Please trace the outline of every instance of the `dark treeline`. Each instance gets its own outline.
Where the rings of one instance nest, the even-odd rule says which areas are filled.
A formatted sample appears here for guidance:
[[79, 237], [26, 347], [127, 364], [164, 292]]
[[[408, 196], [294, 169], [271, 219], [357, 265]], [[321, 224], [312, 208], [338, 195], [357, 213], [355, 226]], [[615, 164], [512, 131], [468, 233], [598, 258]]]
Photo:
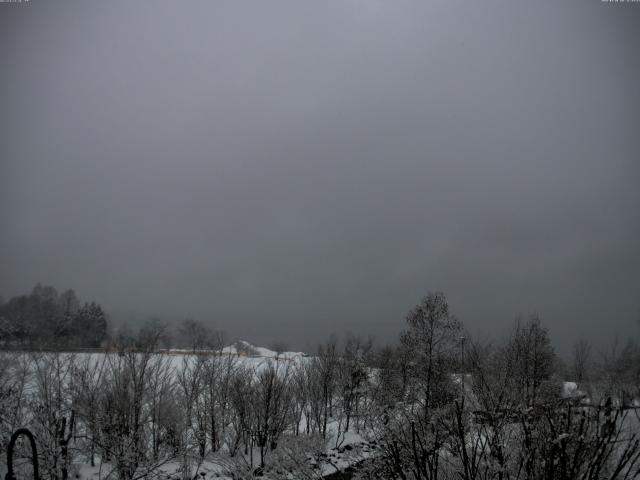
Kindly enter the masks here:
[[91, 348], [100, 347], [107, 338], [107, 318], [101, 306], [94, 302], [81, 303], [74, 290], [68, 289], [60, 293], [52, 286], [37, 284], [30, 294], [12, 297], [5, 303], [0, 300], [0, 345], [6, 346], [49, 348], [72, 347]]

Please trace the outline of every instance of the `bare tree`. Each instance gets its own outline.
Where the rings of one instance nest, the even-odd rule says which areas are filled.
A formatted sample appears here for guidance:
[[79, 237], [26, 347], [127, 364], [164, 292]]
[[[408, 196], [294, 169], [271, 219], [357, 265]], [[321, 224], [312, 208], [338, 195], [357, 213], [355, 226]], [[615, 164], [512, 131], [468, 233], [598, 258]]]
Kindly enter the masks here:
[[394, 477], [436, 480], [442, 475], [441, 452], [448, 440], [448, 430], [443, 420], [447, 414], [447, 408], [455, 398], [457, 393], [453, 387], [451, 366], [456, 365], [455, 352], [462, 326], [459, 321], [451, 315], [444, 295], [440, 293], [430, 293], [406, 317], [407, 328], [401, 336], [402, 347], [411, 352], [413, 363], [409, 365], [408, 397], [383, 411], [377, 425], [388, 473]]
[[630, 405], [634, 398], [640, 398], [640, 345], [633, 339], [628, 339], [626, 343], [620, 347], [617, 337], [609, 350], [603, 354], [602, 372], [604, 381], [603, 390], [604, 397], [608, 396], [612, 396], [619, 402], [625, 405]]
[[32, 376], [33, 356], [19, 352], [0, 352], [0, 449], [5, 450], [11, 435], [16, 429], [25, 424], [30, 415], [27, 401], [28, 387]]
[[414, 362], [411, 371], [415, 387], [420, 390], [419, 399], [423, 407], [426, 417], [431, 408], [445, 403], [450, 399], [451, 365], [455, 364], [455, 350], [462, 327], [459, 321], [449, 313], [449, 308], [443, 293], [430, 293], [408, 314], [406, 320], [407, 328], [401, 337], [402, 345], [413, 354]]
[[449, 416], [445, 420], [449, 438], [445, 447], [453, 453], [447, 467], [449, 473], [465, 480], [480, 479], [522, 479], [529, 478], [569, 480], [611, 478], [636, 478], [639, 474], [640, 451], [637, 433], [629, 429], [625, 411], [621, 408], [593, 406], [582, 406], [574, 400], [541, 395], [537, 402], [529, 405], [525, 402], [514, 403], [507, 392], [510, 387], [508, 366], [500, 349], [472, 343], [469, 350], [470, 365], [473, 369], [474, 395], [462, 397], [454, 401]]
[[33, 416], [32, 422], [36, 436], [39, 440], [41, 460], [41, 470], [52, 480], [67, 480], [69, 466], [72, 460], [69, 453], [68, 445], [74, 426], [74, 415], [71, 402], [72, 396], [69, 387], [72, 376], [72, 368], [75, 362], [73, 355], [54, 352], [35, 355], [34, 363], [34, 380], [35, 388], [31, 396], [30, 405]]
[[181, 432], [182, 436], [181, 443], [183, 448], [181, 456], [182, 468], [182, 476], [184, 480], [192, 479], [192, 465], [204, 457], [206, 446], [206, 426], [202, 420], [198, 421], [196, 413], [196, 408], [204, 386], [202, 377], [205, 363], [204, 358], [199, 356], [185, 356], [182, 361], [181, 368], [177, 371], [178, 396], [182, 409], [183, 423]]
[[255, 372], [256, 381], [255, 388], [256, 434], [260, 451], [260, 467], [264, 469], [266, 453], [270, 450], [274, 450], [277, 446], [279, 438], [285, 430], [291, 424], [293, 411], [292, 404], [292, 390], [289, 383], [290, 379], [290, 365], [268, 359], [260, 369]]
[[190, 318], [186, 318], [182, 323], [178, 331], [179, 337], [184, 345], [186, 345], [194, 354], [199, 350], [203, 350], [211, 347], [214, 342], [212, 330], [207, 325], [200, 321]]
[[[151, 429], [157, 410], [150, 396], [158, 393], [157, 386], [162, 384], [162, 380], [170, 366], [163, 356], [155, 353], [163, 330], [161, 328], [154, 331], [150, 329], [142, 333], [136, 340], [138, 351], [130, 350], [122, 350], [117, 354], [107, 354], [107, 369], [100, 386], [101, 395], [97, 406], [99, 431], [97, 442], [103, 459], [111, 462], [120, 480], [135, 480], [143, 476], [147, 476], [180, 453], [180, 447], [168, 452], [164, 456], [154, 455]], [[178, 432], [173, 432], [174, 438]]]
[[587, 376], [590, 369], [591, 353], [591, 347], [588, 341], [583, 338], [576, 342], [573, 347], [573, 354], [572, 373], [577, 383], [580, 384], [587, 379]]
[[249, 454], [250, 434], [253, 423], [253, 409], [251, 404], [252, 400], [254, 377], [253, 373], [247, 366], [238, 366], [232, 373], [230, 380], [231, 416], [230, 427], [227, 431], [229, 436], [226, 439], [231, 457], [234, 457], [237, 453], [241, 444], [243, 445], [245, 454]]
[[352, 417], [356, 414], [356, 419], [359, 412], [360, 399], [364, 396], [369, 375], [365, 357], [370, 353], [374, 341], [371, 337], [365, 340], [363, 338], [352, 335], [348, 335], [338, 371], [338, 379], [340, 387], [340, 391], [342, 412], [345, 418], [344, 431], [349, 431]]
[[231, 418], [231, 390], [233, 377], [238, 365], [237, 357], [218, 353], [206, 358], [203, 374], [204, 388], [204, 406], [206, 410], [207, 432], [212, 452], [216, 452], [221, 448], [225, 439]]
[[293, 371], [291, 377], [291, 382], [293, 398], [293, 416], [295, 435], [300, 435], [301, 430], [300, 428], [304, 418], [306, 427], [306, 434], [310, 433], [311, 424], [310, 395], [310, 391], [309, 384], [310, 378], [308, 365], [303, 364], [296, 367]]
[[143, 350], [150, 347], [154, 350], [156, 350], [160, 347], [167, 349], [171, 346], [172, 338], [168, 325], [164, 322], [156, 318], [151, 318], [143, 324], [138, 333], [136, 341], [135, 340], [136, 347]]
[[[174, 435], [178, 429], [177, 422], [178, 409], [175, 400], [178, 395], [176, 381], [176, 373], [172, 367], [170, 357], [164, 356], [157, 356], [151, 364], [149, 369], [148, 390], [149, 426], [148, 426], [151, 448], [151, 458], [153, 462], [158, 462], [163, 454], [171, 456], [177, 454]], [[161, 452], [164, 447], [165, 452]]]
[[514, 331], [504, 351], [505, 359], [512, 373], [510, 386], [513, 396], [524, 401], [526, 405], [532, 405], [543, 399], [546, 394], [558, 394], [559, 390], [555, 392], [548, 391], [553, 388], [550, 381], [555, 365], [555, 353], [551, 344], [547, 329], [542, 326], [540, 319], [537, 315], [533, 315], [525, 322], [517, 318]]
[[323, 437], [326, 439], [328, 419], [333, 416], [333, 410], [338, 366], [339, 368], [339, 357], [337, 347], [338, 341], [336, 336], [332, 335], [326, 343], [318, 347], [318, 354], [315, 361], [316, 373], [316, 383], [319, 388], [320, 411], [316, 414]]
[[80, 441], [79, 449], [88, 455], [91, 467], [95, 466], [95, 454], [100, 443], [101, 426], [99, 422], [99, 411], [97, 407], [100, 403], [102, 396], [101, 388], [108, 366], [106, 354], [87, 356], [77, 359], [73, 374], [73, 378], [71, 383], [73, 407], [76, 415], [76, 442]]

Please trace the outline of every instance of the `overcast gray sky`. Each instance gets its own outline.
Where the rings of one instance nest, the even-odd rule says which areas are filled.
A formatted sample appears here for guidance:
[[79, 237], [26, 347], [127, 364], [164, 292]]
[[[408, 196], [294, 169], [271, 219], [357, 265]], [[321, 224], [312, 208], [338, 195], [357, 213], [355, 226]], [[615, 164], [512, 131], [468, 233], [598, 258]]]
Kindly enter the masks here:
[[539, 312], [561, 349], [583, 334], [595, 342], [639, 334], [640, 306], [640, 3], [603, 3], [598, 0], [462, 1], [345, 0], [337, 1], [33, 1], [0, 4], [0, 293], [5, 299], [30, 290], [37, 281], [75, 290], [81, 298], [98, 300], [117, 321], [158, 315], [168, 320], [191, 316], [263, 345], [279, 337], [302, 349], [333, 332], [373, 333], [380, 341], [394, 341], [408, 310], [429, 290], [444, 290], [452, 309], [471, 331], [498, 336], [519, 313]]

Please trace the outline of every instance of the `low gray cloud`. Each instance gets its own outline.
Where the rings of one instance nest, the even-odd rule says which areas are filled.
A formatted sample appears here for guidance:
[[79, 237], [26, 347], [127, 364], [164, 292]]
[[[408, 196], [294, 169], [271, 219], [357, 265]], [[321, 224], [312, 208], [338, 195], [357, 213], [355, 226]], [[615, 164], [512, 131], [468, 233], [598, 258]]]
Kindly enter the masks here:
[[640, 120], [639, 3], [613, 4], [592, 0], [509, 2], [408, 1], [144, 2], [33, 1], [0, 5], [0, 162], [0, 292], [5, 298], [28, 290], [38, 281], [75, 289], [81, 297], [96, 299], [120, 321], [157, 315], [170, 320], [193, 316], [259, 343], [282, 337], [301, 348], [332, 332], [374, 333], [381, 341], [394, 341], [407, 311], [429, 290], [444, 290], [454, 311], [472, 331], [496, 336], [520, 313], [539, 312], [561, 347], [583, 334], [597, 342], [639, 334], [635, 321], [640, 315]]

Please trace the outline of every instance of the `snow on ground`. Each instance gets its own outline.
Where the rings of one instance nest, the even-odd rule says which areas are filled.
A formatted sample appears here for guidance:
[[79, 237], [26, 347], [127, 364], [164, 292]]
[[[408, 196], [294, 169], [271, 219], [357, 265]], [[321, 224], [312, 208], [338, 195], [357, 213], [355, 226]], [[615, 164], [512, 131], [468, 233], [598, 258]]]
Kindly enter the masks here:
[[[323, 477], [352, 467], [362, 461], [372, 458], [376, 453], [377, 446], [376, 442], [369, 442], [361, 435], [354, 431], [342, 432], [339, 421], [333, 420], [327, 424], [327, 438], [325, 442], [325, 451], [317, 461], [310, 461], [309, 466], [313, 468]], [[211, 453], [197, 466], [197, 461], [192, 464], [191, 477], [201, 480], [226, 479], [231, 480], [230, 472], [233, 468], [234, 461], [243, 463], [240, 456], [234, 459], [229, 458], [226, 454], [216, 453]], [[93, 467], [87, 463], [74, 463], [70, 472], [70, 478], [80, 480], [100, 480], [116, 478], [112, 463], [102, 462], [96, 457], [96, 463]], [[180, 480], [182, 476], [180, 463], [175, 459], [159, 466], [149, 478], [160, 480]], [[258, 447], [254, 447], [254, 462], [258, 462], [259, 454]], [[273, 478], [266, 474], [265, 478]]]
[[[197, 355], [231, 357], [237, 366], [246, 368], [250, 372], [256, 375], [268, 367], [269, 363], [275, 363], [280, 374], [292, 373], [297, 368], [312, 360], [312, 358], [301, 352], [288, 352], [278, 353], [266, 348], [253, 346], [247, 342], [241, 341], [220, 350], [199, 351], [194, 354], [193, 350], [176, 349], [160, 351], [156, 354], [175, 375], [180, 374], [185, 367], [189, 366], [199, 357]], [[37, 367], [32, 360], [56, 354], [49, 352], [28, 352], [13, 351], [0, 353], [8, 366], [6, 374], [14, 370], [18, 373], [22, 371], [28, 372], [25, 378], [24, 392], [28, 393], [36, 389], [34, 373]], [[93, 371], [96, 378], [109, 368], [110, 363], [118, 361], [119, 353], [102, 351], [90, 352], [60, 352], [61, 356], [69, 358], [77, 366], [86, 366]], [[247, 350], [250, 354], [242, 353]]]
[[586, 398], [587, 394], [583, 391], [579, 389], [577, 383], [569, 381], [562, 382], [561, 397], [567, 399], [572, 398], [579, 399]]
[[240, 340], [231, 345], [224, 347], [221, 351], [222, 354], [243, 356], [250, 357], [255, 357], [287, 359], [294, 359], [308, 356], [302, 352], [278, 352], [262, 347], [255, 346], [246, 341]]

